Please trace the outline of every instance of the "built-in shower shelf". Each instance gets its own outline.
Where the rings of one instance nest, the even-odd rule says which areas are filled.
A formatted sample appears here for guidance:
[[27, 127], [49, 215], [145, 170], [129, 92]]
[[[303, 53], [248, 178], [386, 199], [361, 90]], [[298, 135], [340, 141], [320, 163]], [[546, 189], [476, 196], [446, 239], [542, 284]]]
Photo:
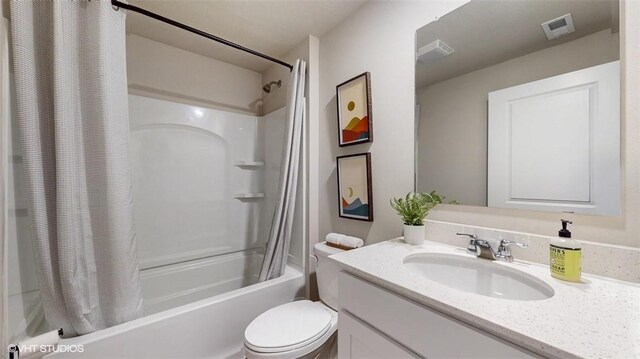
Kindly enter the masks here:
[[246, 193], [236, 193], [234, 196], [234, 198], [239, 199], [255, 199], [262, 198], [266, 195], [263, 193], [248, 192]]
[[240, 167], [263, 167], [265, 164], [265, 162], [261, 161], [235, 161], [234, 164], [235, 166]]

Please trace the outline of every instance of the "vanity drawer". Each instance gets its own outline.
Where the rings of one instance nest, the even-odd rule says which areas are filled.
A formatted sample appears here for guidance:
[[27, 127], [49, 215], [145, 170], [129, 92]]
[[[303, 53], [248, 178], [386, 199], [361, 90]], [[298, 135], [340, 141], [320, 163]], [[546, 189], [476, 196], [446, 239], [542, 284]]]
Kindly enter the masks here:
[[338, 358], [343, 359], [375, 359], [379, 358], [384, 359], [392, 358], [397, 359], [411, 359], [420, 358], [418, 356], [378, 331], [352, 316], [348, 312], [341, 311], [339, 314], [339, 325], [338, 338], [339, 342], [338, 349]]
[[339, 307], [342, 312], [347, 312], [412, 351], [424, 357], [433, 358], [453, 357], [458, 358], [534, 358], [539, 356], [535, 354], [426, 307], [345, 272], [341, 272], [339, 279]]

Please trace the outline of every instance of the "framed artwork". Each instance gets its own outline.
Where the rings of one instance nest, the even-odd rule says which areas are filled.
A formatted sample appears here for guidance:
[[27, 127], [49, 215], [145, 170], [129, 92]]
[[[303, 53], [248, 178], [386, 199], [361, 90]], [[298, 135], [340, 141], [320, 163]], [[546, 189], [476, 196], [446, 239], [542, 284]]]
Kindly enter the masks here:
[[337, 169], [339, 204], [339, 217], [367, 221], [373, 221], [373, 197], [372, 195], [370, 153], [357, 154], [337, 157]]
[[337, 113], [339, 133], [339, 146], [343, 147], [373, 141], [372, 132], [372, 107], [370, 91], [370, 73], [366, 72], [340, 84], [336, 88]]

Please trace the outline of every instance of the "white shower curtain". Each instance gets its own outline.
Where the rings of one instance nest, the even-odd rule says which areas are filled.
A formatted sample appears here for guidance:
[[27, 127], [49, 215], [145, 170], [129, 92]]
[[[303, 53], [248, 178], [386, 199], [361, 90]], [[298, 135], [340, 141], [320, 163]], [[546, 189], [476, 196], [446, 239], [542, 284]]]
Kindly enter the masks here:
[[295, 209], [301, 147], [301, 141], [305, 111], [305, 101], [304, 96], [306, 63], [301, 60], [297, 60], [291, 73], [288, 88], [286, 119], [286, 134], [279, 187], [279, 196], [272, 222], [269, 236], [259, 278], [262, 281], [278, 277], [284, 272], [287, 262]]
[[7, 291], [8, 287], [7, 278], [7, 239], [5, 235], [6, 217], [6, 188], [5, 184], [7, 174], [6, 167], [7, 147], [6, 134], [7, 124], [9, 120], [9, 80], [8, 57], [8, 31], [1, 4], [0, 5], [0, 348], [4, 351], [7, 346], [8, 329], [7, 304]]
[[142, 315], [142, 297], [139, 279], [132, 206], [128, 146], [129, 133], [125, 47], [125, 11], [114, 11], [108, 1], [12, 1], [10, 7], [12, 19], [11, 26], [17, 98], [18, 120], [22, 137], [28, 205], [40, 290], [46, 317], [51, 326], [64, 328], [65, 335], [83, 334], [138, 318]]

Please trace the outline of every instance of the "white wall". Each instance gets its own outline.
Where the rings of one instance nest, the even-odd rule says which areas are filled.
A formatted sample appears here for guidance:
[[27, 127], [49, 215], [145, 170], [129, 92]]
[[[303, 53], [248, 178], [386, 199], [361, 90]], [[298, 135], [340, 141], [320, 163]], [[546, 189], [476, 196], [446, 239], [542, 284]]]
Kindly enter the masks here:
[[262, 96], [261, 74], [238, 66], [213, 59], [135, 35], [127, 34], [127, 69], [130, 94], [138, 94], [195, 105], [199, 105], [250, 114], [262, 114], [261, 102]]
[[567, 218], [574, 222], [572, 233], [576, 239], [634, 247], [640, 247], [640, 173], [640, 102], [637, 98], [640, 88], [640, 69], [637, 65], [640, 61], [640, 2], [627, 0], [621, 3], [621, 23], [620, 27], [621, 47], [621, 116], [621, 165], [622, 173], [621, 202], [621, 215], [614, 217], [549, 213], [531, 211], [443, 205], [439, 207], [429, 214], [429, 219], [516, 231], [547, 235], [555, 235], [558, 230], [560, 218]]
[[[415, 32], [418, 28], [456, 8], [467, 1], [388, 2], [369, 2], [344, 22], [320, 38], [320, 109], [318, 141], [319, 162], [318, 166], [319, 186], [318, 214], [320, 239], [333, 230], [364, 238], [370, 244], [401, 235], [402, 222], [388, 204], [391, 197], [403, 195], [412, 190], [414, 185], [414, 89]], [[365, 71], [371, 72], [373, 115], [373, 143], [342, 148], [338, 148], [335, 91], [336, 85]], [[372, 223], [339, 218], [335, 156], [368, 151], [372, 153], [373, 199], [374, 219]]]
[[450, 79], [416, 90], [417, 102], [420, 106], [420, 121], [418, 135], [419, 148], [417, 158], [418, 177], [417, 190], [421, 192], [435, 190], [463, 204], [485, 206], [487, 198], [487, 113], [488, 93], [494, 91], [618, 60], [619, 56], [619, 33], [613, 34], [607, 29], [581, 38]]

